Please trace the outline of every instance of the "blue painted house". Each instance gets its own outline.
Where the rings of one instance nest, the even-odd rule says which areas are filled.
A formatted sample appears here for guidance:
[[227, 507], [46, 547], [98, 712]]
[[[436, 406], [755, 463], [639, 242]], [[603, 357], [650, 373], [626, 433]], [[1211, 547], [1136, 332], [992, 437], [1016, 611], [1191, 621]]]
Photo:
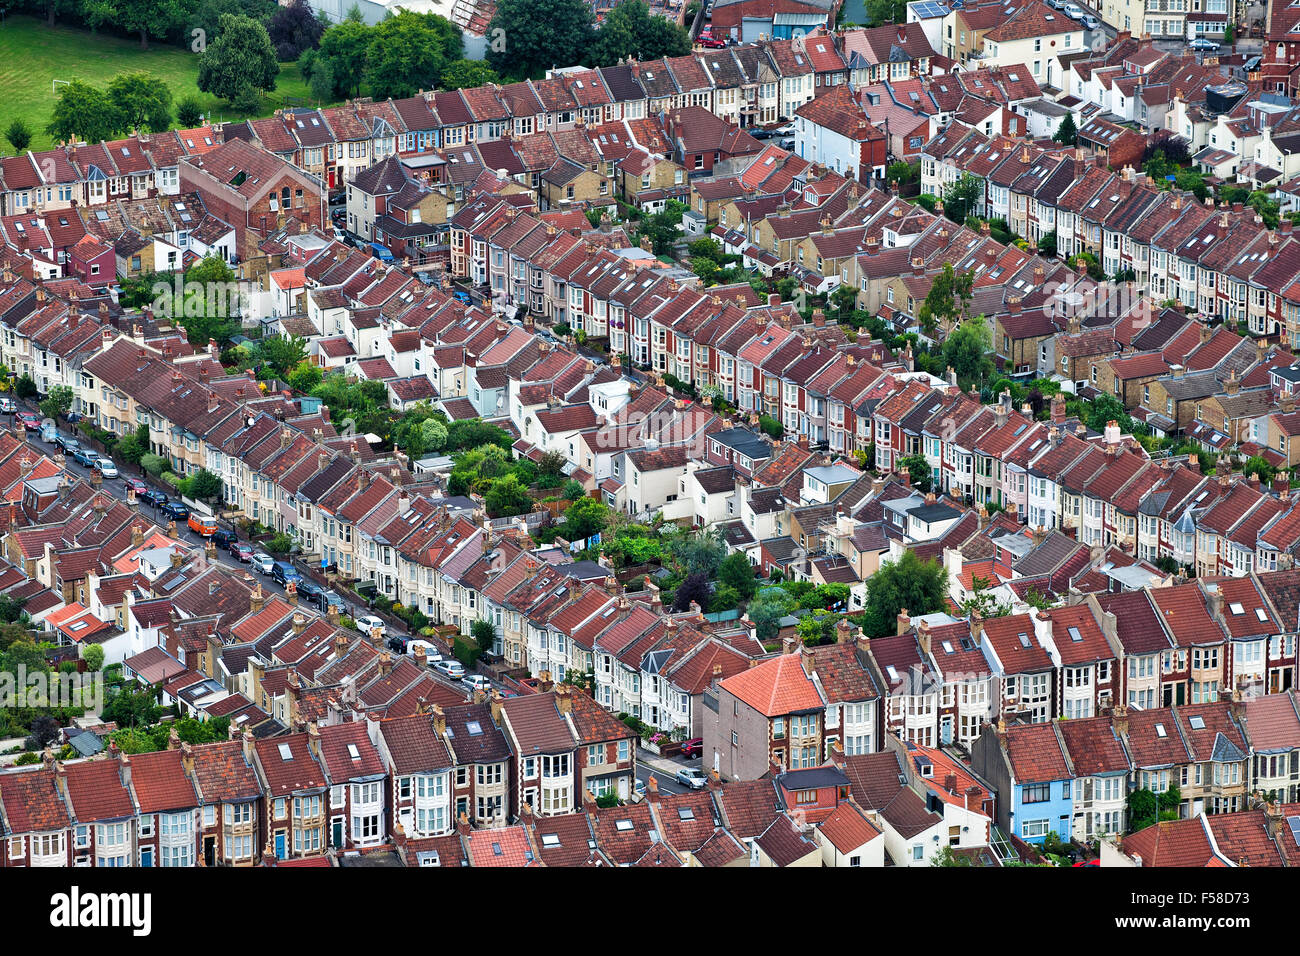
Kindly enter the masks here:
[[1071, 838], [1073, 813], [1072, 796], [1073, 767], [1057, 722], [1011, 726], [1006, 729], [1005, 746], [1010, 772], [1010, 828], [1012, 833], [1029, 843], [1041, 844], [1049, 832], [1055, 832], [1063, 841]]
[[1028, 843], [1041, 845], [1049, 832], [1055, 832], [1063, 841], [1071, 838], [1073, 813], [1072, 784], [1075, 772], [1058, 724], [1052, 721], [1008, 726], [999, 719], [997, 726], [987, 725], [972, 747], [972, 769], [997, 789], [997, 823], [1002, 830], [1019, 837]]

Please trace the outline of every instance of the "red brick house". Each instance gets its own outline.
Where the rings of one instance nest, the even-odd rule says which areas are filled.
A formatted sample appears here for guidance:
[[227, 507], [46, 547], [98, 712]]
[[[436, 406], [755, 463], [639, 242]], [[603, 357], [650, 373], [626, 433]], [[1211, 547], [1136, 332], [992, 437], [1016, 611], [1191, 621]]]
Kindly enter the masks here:
[[324, 227], [327, 194], [320, 181], [300, 171], [290, 163], [243, 140], [234, 139], [204, 154], [186, 157], [180, 165], [181, 192], [193, 191], [200, 194], [207, 212], [235, 228], [237, 248], [241, 257], [253, 257], [257, 243], [292, 219], [316, 228]]

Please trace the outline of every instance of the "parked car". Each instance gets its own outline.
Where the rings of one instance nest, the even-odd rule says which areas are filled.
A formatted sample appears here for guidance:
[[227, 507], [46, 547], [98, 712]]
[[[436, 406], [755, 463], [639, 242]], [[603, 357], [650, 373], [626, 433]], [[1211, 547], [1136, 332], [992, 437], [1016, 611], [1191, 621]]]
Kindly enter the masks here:
[[75, 438], [56, 431], [50, 438], [50, 443], [63, 451], [65, 455], [70, 455], [75, 451], [80, 448], [80, 442]]
[[757, 140], [764, 140], [773, 138], [776, 134], [776, 131], [760, 128], [748, 130], [750, 136]]
[[699, 768], [683, 768], [676, 773], [675, 777], [676, 781], [685, 785], [692, 789], [701, 789], [707, 784], [707, 777]]
[[170, 499], [163, 492], [146, 488], [145, 492], [139, 493], [142, 500], [156, 508], [160, 508], [168, 503]]
[[702, 738], [693, 738], [684, 742], [681, 751], [682, 756], [688, 758], [696, 758], [700, 756], [702, 752]]
[[404, 654], [413, 657], [418, 649], [422, 649], [425, 656], [427, 666], [432, 666], [443, 659], [439, 649], [429, 641], [421, 639], [406, 639]]
[[297, 592], [300, 598], [316, 604], [320, 594], [325, 590], [322, 586], [311, 580], [301, 576], [296, 582], [296, 586]]
[[340, 614], [345, 613], [346, 605], [342, 597], [332, 590], [322, 589], [320, 593], [316, 596], [316, 602], [321, 611], [326, 611], [331, 606], [338, 607]]
[[370, 634], [377, 628], [379, 631], [379, 635], [382, 639], [386, 631], [386, 626], [382, 619], [371, 615], [366, 615], [355, 619], [356, 626], [363, 634]]
[[726, 42], [709, 35], [702, 35], [698, 39], [698, 44], [706, 49], [722, 49], [726, 47]]
[[1079, 20], [1085, 15], [1083, 10], [1075, 3], [1068, 3], [1061, 9], [1065, 14], [1072, 19]]
[[75, 461], [87, 468], [92, 468], [96, 467], [99, 457], [87, 449], [79, 448], [72, 452], [70, 457]]
[[249, 563], [253, 570], [265, 575], [270, 574], [276, 562], [268, 554], [257, 552], [252, 555]]
[[1050, 6], [1056, 9], [1063, 9], [1067, 0], [1047, 0]]
[[179, 502], [168, 501], [160, 507], [161, 514], [173, 520], [182, 521], [187, 520], [189, 516], [189, 510], [185, 505]]
[[468, 292], [458, 289], [453, 291], [453, 296], [461, 302], [467, 305], [472, 305], [472, 299]]
[[291, 580], [300, 583], [302, 579], [300, 574], [289, 562], [277, 561], [273, 563], [270, 575], [273, 580], [282, 585], [286, 585]]
[[228, 545], [227, 549], [230, 554], [239, 561], [245, 563], [251, 563], [255, 553], [251, 545], [246, 542], [233, 541]]
[[434, 669], [453, 679], [458, 680], [466, 676], [466, 672], [462, 664], [456, 660], [441, 659], [432, 665]]
[[408, 644], [411, 643], [408, 637], [401, 635], [395, 635], [388, 638], [386, 643], [389, 648], [397, 653], [405, 655], [407, 652]]
[[635, 784], [633, 802], [638, 802], [645, 799], [647, 789], [645, 781], [638, 779]]
[[211, 535], [214, 545], [219, 548], [228, 549], [230, 545], [237, 541], [237, 537], [233, 531], [222, 529], [218, 529]]
[[1219, 45], [1217, 42], [1203, 38], [1196, 38], [1191, 40], [1187, 44], [1188, 48], [1193, 50], [1210, 51], [1218, 51]]
[[1080, 21], [1085, 28], [1094, 31], [1100, 29], [1100, 22], [1098, 18], [1090, 14], [1085, 14]]
[[788, 152], [793, 152], [795, 148], [795, 139], [784, 139], [779, 142], [779, 147]]
[[149, 486], [139, 479], [131, 477], [124, 477], [123, 481], [125, 488], [129, 491], [133, 490], [138, 498], [142, 498], [149, 490]]
[[103, 478], [112, 479], [119, 477], [119, 473], [115, 463], [110, 458], [102, 457], [96, 458], [96, 466], [100, 472]]
[[12, 399], [5, 397], [0, 397], [0, 413], [15, 413], [17, 410], [17, 405]]
[[491, 683], [485, 676], [478, 674], [470, 674], [461, 679], [463, 683], [472, 690], [481, 690], [486, 692], [491, 690]]
[[26, 431], [33, 432], [39, 431], [41, 427], [41, 418], [38, 414], [31, 412], [19, 412], [17, 418], [22, 421]]

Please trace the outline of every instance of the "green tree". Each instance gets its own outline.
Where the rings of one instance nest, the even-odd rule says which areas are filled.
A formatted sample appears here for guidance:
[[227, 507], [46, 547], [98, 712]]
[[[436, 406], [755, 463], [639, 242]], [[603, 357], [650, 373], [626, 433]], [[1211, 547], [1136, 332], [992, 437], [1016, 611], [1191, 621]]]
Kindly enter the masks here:
[[711, 578], [715, 575], [726, 556], [726, 552], [721, 535], [715, 528], [696, 533], [682, 529], [666, 539], [668, 553], [674, 562], [684, 575], [700, 572]]
[[984, 184], [982, 179], [969, 173], [963, 173], [959, 179], [946, 185], [943, 190], [942, 195], [945, 216], [957, 223], [964, 223], [968, 216], [972, 215], [982, 202], [984, 193]]
[[594, 13], [586, 0], [499, 0], [487, 30], [488, 47], [487, 62], [501, 77], [538, 78], [550, 67], [582, 62], [593, 37]]
[[83, 647], [82, 654], [82, 658], [85, 662], [88, 668], [93, 672], [97, 672], [103, 669], [105, 657], [105, 653], [102, 645], [96, 644], [88, 644]]
[[471, 635], [482, 652], [491, 652], [496, 636], [494, 627], [490, 621], [481, 618], [474, 621], [471, 626]]
[[778, 596], [760, 595], [749, 602], [745, 614], [756, 627], [755, 635], [760, 642], [767, 643], [773, 641], [779, 633], [781, 619], [789, 613], [784, 600]]
[[936, 561], [924, 561], [911, 550], [906, 550], [897, 561], [883, 565], [867, 581], [867, 601], [862, 617], [864, 631], [868, 637], [880, 637], [896, 633], [898, 614], [906, 608], [913, 616], [931, 613], [944, 609], [947, 593], [947, 573], [942, 564]]
[[498, 83], [500, 79], [496, 72], [481, 61], [465, 59], [448, 61], [443, 70], [441, 76], [441, 88], [447, 90], [455, 90], [480, 87], [492, 83]]
[[975, 275], [973, 270], [957, 273], [950, 262], [945, 262], [941, 271], [935, 278], [918, 312], [918, 322], [931, 335], [941, 324], [950, 325], [963, 316], [972, 296]]
[[901, 24], [906, 22], [906, 3], [902, 0], [866, 0], [864, 7], [868, 20], [867, 26], [878, 26], [888, 23], [894, 23]]
[[367, 50], [365, 79], [374, 98], [403, 98], [415, 95], [422, 89], [438, 87], [443, 67], [449, 60], [459, 58], [460, 50], [448, 51], [445, 46], [445, 34], [433, 21], [442, 19], [433, 14], [418, 14], [403, 10], [395, 16], [388, 16], [373, 28]]
[[371, 34], [370, 29], [362, 23], [352, 20], [346, 20], [330, 27], [321, 37], [320, 54], [314, 69], [318, 69], [327, 62], [332, 70], [334, 84], [333, 96], [354, 96], [359, 93], [366, 67], [367, 53]]
[[182, 128], [195, 128], [202, 122], [203, 109], [201, 100], [196, 96], [188, 95], [180, 100], [177, 106], [177, 123]]
[[262, 23], [247, 16], [227, 14], [220, 17], [220, 35], [199, 57], [198, 88], [233, 103], [253, 91], [269, 91], [274, 89], [280, 68], [266, 28]]
[[582, 484], [574, 479], [569, 479], [565, 483], [562, 489], [561, 495], [565, 500], [576, 501], [585, 496], [586, 492]]
[[149, 449], [149, 430], [148, 425], [140, 425], [133, 433], [129, 433], [121, 438], [116, 447], [116, 452], [124, 459], [133, 464], [140, 464]]
[[972, 866], [970, 858], [966, 856], [958, 856], [953, 853], [951, 846], [945, 845], [931, 858], [930, 866], [935, 867], [968, 867]]
[[67, 85], [60, 87], [51, 122], [46, 126], [46, 132], [57, 140], [72, 142], [80, 140], [91, 143], [114, 139], [125, 130], [122, 114], [105, 92], [80, 80], [72, 80]]
[[1157, 822], [1158, 818], [1158, 803], [1156, 795], [1150, 790], [1145, 788], [1138, 788], [1129, 793], [1127, 801], [1127, 811], [1128, 829], [1130, 833], [1137, 832]]
[[293, 389], [303, 393], [309, 393], [322, 381], [323, 375], [320, 367], [304, 362], [292, 369], [286, 380]]
[[588, 497], [583, 497], [574, 501], [565, 511], [564, 536], [570, 540], [583, 540], [605, 529], [609, 520], [610, 508], [600, 500]]
[[689, 55], [692, 47], [690, 37], [686, 29], [662, 16], [652, 14], [644, 0], [622, 0], [606, 13], [587, 54], [586, 63], [595, 66], [612, 66], [624, 59], [651, 60], [663, 57], [677, 57]]
[[32, 136], [31, 130], [23, 119], [17, 118], [9, 124], [5, 131], [5, 138], [18, 155], [23, 153], [31, 142]]
[[942, 353], [945, 364], [955, 370], [960, 386], [968, 389], [982, 383], [994, 370], [994, 364], [988, 353], [992, 347], [992, 337], [988, 322], [982, 316], [965, 319], [948, 337], [944, 343]]
[[1077, 128], [1072, 113], [1067, 112], [1057, 129], [1052, 138], [1056, 142], [1068, 146], [1075, 146], [1077, 141]]
[[122, 116], [125, 124], [130, 129], [143, 130], [154, 133], [170, 130], [172, 119], [172, 94], [165, 82], [148, 72], [118, 73], [110, 82], [107, 89], [107, 95]]
[[150, 37], [163, 38], [174, 28], [181, 25], [186, 15], [186, 5], [179, 0], [108, 0], [108, 5], [112, 12], [111, 22], [125, 32], [139, 34], [141, 50], [148, 50]]
[[1054, 257], [1057, 255], [1058, 243], [1057, 233], [1054, 228], [1046, 233], [1042, 234], [1039, 239], [1037, 244], [1039, 252], [1044, 256], [1049, 257]]
[[321, 60], [314, 68], [310, 76], [309, 85], [312, 97], [319, 103], [327, 103], [334, 99], [336, 90], [336, 79], [332, 60]]
[[911, 485], [923, 493], [930, 492], [932, 485], [932, 471], [925, 457], [921, 455], [903, 457], [897, 461], [898, 470], [907, 470], [910, 479]]
[[515, 475], [509, 474], [492, 482], [484, 498], [486, 509], [490, 517], [501, 517], [525, 514], [532, 510], [532, 499], [526, 489]]
[[259, 361], [269, 366], [279, 378], [283, 379], [307, 357], [307, 342], [301, 336], [267, 336], [258, 343], [257, 356]]
[[663, 211], [643, 218], [638, 228], [638, 240], [642, 237], [650, 238], [654, 255], [668, 255], [672, 253], [675, 244], [680, 234], [679, 227], [686, 208], [682, 203], [671, 200]]
[[25, 399], [34, 398], [39, 394], [39, 390], [35, 382], [30, 375], [25, 373], [17, 378], [15, 382], [15, 392], [18, 397]]
[[1276, 473], [1276, 468], [1265, 459], [1259, 456], [1252, 456], [1243, 464], [1243, 475], [1255, 475], [1265, 484], [1271, 482]]
[[190, 496], [198, 501], [211, 502], [219, 499], [222, 493], [223, 483], [220, 477], [206, 469], [201, 469], [191, 477]]
[[238, 319], [232, 313], [232, 297], [229, 293], [235, 288], [236, 277], [232, 268], [219, 256], [208, 256], [193, 265], [186, 271], [182, 298], [177, 300], [165, 292], [155, 306], [185, 328], [190, 344], [205, 348], [210, 338], [224, 346], [238, 331]]
[[57, 419], [67, 414], [71, 409], [74, 396], [71, 387], [62, 385], [56, 385], [51, 387], [47, 397], [39, 403], [39, 409], [42, 415], [48, 418]]
[[735, 590], [740, 599], [749, 600], [758, 588], [754, 566], [742, 552], [735, 552], [724, 559], [718, 569], [718, 582]]

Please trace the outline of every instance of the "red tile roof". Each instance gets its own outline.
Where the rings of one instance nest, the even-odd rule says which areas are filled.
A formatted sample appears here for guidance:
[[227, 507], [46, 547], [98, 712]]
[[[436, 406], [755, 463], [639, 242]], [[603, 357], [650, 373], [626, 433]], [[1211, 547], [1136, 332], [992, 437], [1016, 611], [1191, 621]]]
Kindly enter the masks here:
[[770, 717], [824, 708], [824, 704], [816, 687], [803, 669], [801, 652], [780, 656], [752, 667], [721, 682], [720, 686], [764, 715]]

